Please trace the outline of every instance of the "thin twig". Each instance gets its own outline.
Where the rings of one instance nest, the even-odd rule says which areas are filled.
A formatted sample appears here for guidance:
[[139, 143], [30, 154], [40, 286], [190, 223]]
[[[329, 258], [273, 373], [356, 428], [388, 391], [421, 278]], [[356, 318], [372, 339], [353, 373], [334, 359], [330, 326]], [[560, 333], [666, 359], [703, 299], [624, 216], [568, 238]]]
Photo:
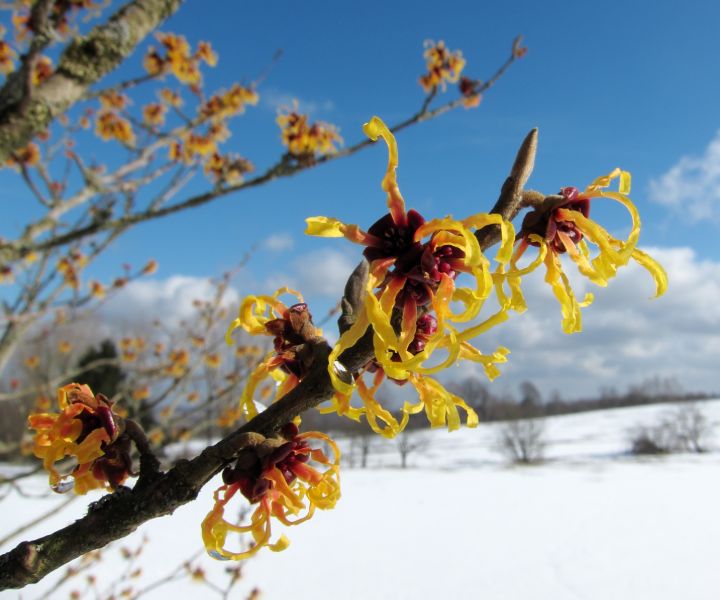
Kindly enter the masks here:
[[34, 526], [57, 514], [63, 510], [69, 505], [78, 499], [78, 496], [72, 495], [66, 497], [58, 504], [51, 509], [43, 513], [32, 520], [18, 527], [0, 539], [0, 546], [4, 546], [7, 542], [23, 533]]
[[[312, 162], [288, 160], [286, 155], [260, 175], [235, 184], [219, 187], [168, 206], [153, 206], [141, 211], [124, 215], [120, 217], [92, 223], [37, 242], [31, 240], [42, 230], [42, 226], [32, 225], [16, 243], [6, 243], [4, 250], [5, 261], [10, 262], [20, 254], [32, 251], [44, 251], [80, 240], [103, 231], [129, 226], [171, 215], [191, 208], [195, 208], [232, 193], [253, 188], [279, 178], [289, 177], [313, 167], [350, 156], [375, 143], [369, 139], [365, 139], [334, 153], [318, 157]], [[419, 111], [390, 128], [394, 134], [411, 126], [440, 116], [464, 105], [466, 99], [461, 97], [443, 104], [428, 111], [429, 101], [435, 97], [431, 93], [425, 100]], [[156, 148], [167, 144], [171, 136], [163, 137], [144, 150], [133, 165], [120, 168], [123, 173], [134, 170], [138, 164], [144, 165]], [[488, 81], [478, 88], [477, 93], [482, 93], [494, 85], [516, 59], [512, 54]], [[83, 190], [67, 205], [76, 206], [86, 199], [87, 192]], [[54, 222], [54, 219], [44, 219], [44, 223]], [[63, 212], [67, 211], [63, 202]]]

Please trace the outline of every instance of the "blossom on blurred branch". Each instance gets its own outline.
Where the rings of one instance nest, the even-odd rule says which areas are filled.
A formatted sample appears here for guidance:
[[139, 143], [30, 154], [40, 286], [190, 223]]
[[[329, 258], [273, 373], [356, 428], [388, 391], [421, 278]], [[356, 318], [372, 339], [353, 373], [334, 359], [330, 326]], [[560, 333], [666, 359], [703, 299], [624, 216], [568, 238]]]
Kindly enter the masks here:
[[276, 120], [281, 130], [282, 143], [287, 147], [289, 154], [298, 159], [311, 160], [317, 155], [325, 155], [337, 153], [336, 145], [341, 145], [343, 141], [335, 126], [321, 121], [310, 123], [307, 115], [298, 112], [297, 101], [292, 108], [287, 108], [279, 114]]
[[[28, 419], [29, 426], [36, 431], [33, 450], [35, 456], [42, 459], [44, 468], [49, 474], [49, 482], [55, 491], [64, 492], [72, 488], [78, 494], [84, 494], [91, 489], [104, 488], [112, 491], [122, 484], [133, 471], [130, 456], [131, 439], [124, 433], [125, 423], [113, 410], [113, 403], [102, 394], [94, 395], [88, 386], [72, 383], [59, 389], [57, 398], [59, 413], [32, 413]], [[77, 464], [69, 473], [61, 474], [54, 465], [67, 457], [75, 458]]]
[[[311, 314], [300, 293], [288, 288], [281, 288], [271, 296], [248, 296], [241, 304], [238, 317], [233, 321], [226, 334], [226, 339], [229, 344], [233, 343], [232, 333], [240, 327], [252, 336], [263, 335], [273, 337], [273, 349], [249, 376], [237, 409], [229, 411], [224, 417], [224, 421], [231, 422], [243, 416], [251, 418], [259, 414], [254, 399], [258, 385], [270, 377], [275, 385], [275, 399], [279, 399], [295, 387], [307, 373], [313, 361], [311, 342], [320, 337], [321, 331], [313, 326]], [[278, 298], [284, 294], [294, 295], [300, 301], [288, 307]]]
[[447, 49], [443, 40], [436, 43], [431, 40], [426, 40], [425, 45], [426, 49], [424, 55], [428, 72], [420, 77], [419, 81], [425, 92], [431, 92], [435, 90], [439, 87], [445, 92], [447, 83], [457, 83], [465, 65], [465, 61], [460, 50], [453, 52]]

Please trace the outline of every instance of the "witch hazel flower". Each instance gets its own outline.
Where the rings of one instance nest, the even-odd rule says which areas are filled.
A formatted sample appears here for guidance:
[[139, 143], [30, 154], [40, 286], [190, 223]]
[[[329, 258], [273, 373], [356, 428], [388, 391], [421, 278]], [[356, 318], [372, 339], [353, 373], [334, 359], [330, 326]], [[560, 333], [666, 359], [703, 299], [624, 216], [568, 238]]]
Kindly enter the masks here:
[[[312, 316], [300, 293], [288, 288], [280, 288], [272, 296], [262, 295], [246, 297], [241, 304], [237, 318], [231, 324], [226, 335], [226, 342], [231, 345], [234, 341], [231, 334], [239, 327], [252, 336], [263, 335], [273, 337], [273, 348], [253, 371], [248, 378], [247, 384], [240, 399], [238, 407], [222, 417], [224, 423], [233, 422], [242, 417], [250, 419], [259, 414], [254, 399], [257, 388], [264, 380], [271, 379], [276, 385], [275, 400], [279, 399], [295, 387], [309, 371], [313, 360], [312, 341], [320, 337], [321, 331], [313, 325]], [[288, 306], [279, 299], [284, 293], [294, 296], [299, 302]]]
[[[272, 543], [272, 518], [286, 526], [294, 526], [309, 520], [317, 509], [326, 510], [333, 508], [340, 497], [339, 465], [340, 453], [334, 441], [321, 432], [300, 433], [296, 425], [288, 423], [277, 437], [264, 439], [261, 443], [243, 450], [235, 463], [222, 472], [223, 484], [214, 494], [215, 505], [202, 523], [202, 536], [208, 555], [220, 560], [240, 560], [252, 556], [264, 547], [276, 552], [286, 549], [290, 542], [284, 534]], [[255, 507], [248, 524], [232, 523], [224, 519], [227, 506], [238, 493]], [[228, 535], [232, 533], [249, 536], [252, 545], [246, 550], [232, 551], [227, 548]], [[330, 448], [332, 456], [328, 456], [322, 449], [312, 447], [313, 441], [321, 441]]]
[[[343, 237], [366, 247], [363, 253], [370, 266], [364, 305], [353, 325], [343, 334], [330, 355], [329, 372], [338, 395], [333, 399], [331, 409], [341, 414], [348, 410], [347, 399], [357, 386], [369, 424], [379, 433], [391, 437], [403, 429], [410, 414], [424, 410], [433, 426], [448, 425], [452, 430], [459, 422], [456, 409], [461, 406], [468, 414], [468, 424], [477, 423], [477, 417], [461, 399], [445, 390], [436, 382], [429, 384], [425, 377], [446, 368], [462, 358], [481, 363], [490, 379], [500, 374], [495, 365], [506, 361], [507, 349], [502, 347], [490, 355], [483, 354], [470, 344], [470, 340], [507, 319], [507, 306], [502, 306], [495, 314], [481, 322], [462, 329], [457, 325], [476, 320], [494, 285], [490, 262], [483, 253], [474, 232], [488, 225], [500, 226], [502, 242], [495, 259], [500, 265], [510, 262], [514, 240], [513, 225], [495, 214], [477, 214], [462, 220], [449, 217], [427, 221], [415, 210], [407, 210], [396, 180], [398, 153], [394, 136], [377, 116], [364, 126], [365, 133], [374, 141], [382, 136], [388, 147], [390, 160], [381, 186], [387, 195], [388, 212], [366, 231], [335, 219], [322, 216], [307, 219], [306, 234], [324, 237]], [[343, 351], [357, 343], [371, 326], [373, 330], [374, 359], [365, 369], [376, 374], [371, 388], [361, 382], [362, 374], [352, 382], [345, 381], [336, 370], [335, 363]], [[400, 422], [372, 399], [384, 375], [396, 381], [412, 383], [421, 398], [420, 404], [405, 404]], [[439, 364], [428, 366], [427, 362], [435, 350], [443, 350], [447, 357]], [[459, 286], [455, 281], [463, 272], [475, 280], [472, 287]], [[451, 303], [460, 303], [460, 312], [452, 312]], [[377, 418], [384, 422], [384, 426], [376, 426]]]
[[299, 160], [312, 162], [317, 155], [330, 155], [337, 152], [337, 146], [342, 144], [343, 140], [335, 126], [331, 124], [319, 121], [310, 124], [308, 115], [299, 112], [297, 100], [293, 102], [293, 107], [283, 107], [275, 120], [281, 130], [282, 144], [286, 146], [289, 154]]
[[461, 51], [450, 52], [443, 41], [435, 42], [429, 39], [425, 43], [425, 48], [424, 57], [426, 61], [427, 73], [418, 78], [420, 83], [426, 93], [431, 92], [439, 87], [444, 91], [446, 88], [446, 83], [457, 83], [466, 64]]
[[[561, 306], [563, 331], [568, 334], [582, 331], [581, 308], [590, 304], [595, 297], [589, 293], [580, 302], [576, 297], [559, 258], [566, 253], [576, 265], [580, 273], [598, 286], [605, 287], [618, 270], [633, 260], [649, 272], [656, 285], [656, 298], [667, 290], [667, 276], [661, 265], [647, 254], [637, 248], [641, 225], [639, 214], [636, 207], [629, 197], [631, 182], [631, 174], [618, 168], [607, 175], [596, 179], [582, 192], [574, 187], [561, 188], [559, 195], [547, 197], [525, 216], [518, 239], [518, 245], [506, 274], [501, 269], [497, 278], [499, 295], [503, 295], [502, 282], [507, 281], [512, 292], [512, 299], [509, 303], [517, 310], [525, 310], [525, 304], [520, 288], [520, 278], [544, 262], [546, 269], [546, 279]], [[592, 201], [601, 198], [613, 200], [625, 207], [630, 214], [632, 223], [628, 239], [618, 239], [589, 217]], [[530, 245], [539, 248], [538, 256], [531, 265], [522, 269], [516, 265]], [[617, 192], [607, 189], [615, 179], [619, 182]], [[587, 242], [598, 248], [594, 256]]]
[[[92, 489], [103, 488], [111, 491], [117, 489], [133, 473], [130, 455], [131, 440], [124, 432], [124, 420], [113, 411], [113, 403], [103, 394], [94, 395], [87, 385], [72, 383], [59, 389], [57, 399], [60, 413], [35, 412], [28, 417], [29, 427], [36, 430], [33, 442], [34, 455], [43, 460], [43, 466], [48, 473], [50, 486], [57, 492], [66, 492], [72, 489], [81, 495]], [[75, 458], [76, 464], [69, 472], [61, 473], [54, 465], [68, 457]]]

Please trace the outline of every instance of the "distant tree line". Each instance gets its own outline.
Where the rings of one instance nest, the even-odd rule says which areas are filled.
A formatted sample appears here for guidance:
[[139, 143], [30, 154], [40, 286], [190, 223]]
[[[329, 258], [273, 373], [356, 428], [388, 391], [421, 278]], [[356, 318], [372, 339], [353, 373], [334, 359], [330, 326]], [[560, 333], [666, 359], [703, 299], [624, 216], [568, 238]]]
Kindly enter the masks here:
[[455, 393], [463, 397], [478, 413], [482, 421], [500, 421], [527, 418], [568, 414], [596, 410], [654, 404], [693, 401], [712, 398], [718, 395], [705, 392], [686, 392], [675, 378], [654, 376], [632, 385], [623, 393], [612, 387], [601, 388], [598, 396], [572, 399], [563, 397], [559, 391], [554, 391], [545, 398], [537, 386], [530, 381], [524, 381], [520, 384], [518, 397], [508, 393], [501, 395], [492, 394], [491, 387], [478, 378], [470, 377], [448, 386]]

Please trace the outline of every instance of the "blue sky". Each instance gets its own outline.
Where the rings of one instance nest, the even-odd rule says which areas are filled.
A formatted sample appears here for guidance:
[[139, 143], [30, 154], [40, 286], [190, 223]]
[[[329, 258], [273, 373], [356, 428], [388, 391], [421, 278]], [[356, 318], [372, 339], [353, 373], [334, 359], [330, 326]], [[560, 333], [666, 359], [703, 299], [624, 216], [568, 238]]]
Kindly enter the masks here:
[[[587, 336], [569, 341], [559, 331], [559, 309], [539, 290], [537, 336], [528, 336], [525, 324], [507, 334], [522, 349], [505, 385], [514, 385], [523, 374], [534, 375], [546, 391], [564, 387], [557, 379], [571, 378], [578, 395], [609, 382], [622, 384], [661, 372], [681, 377], [687, 386], [720, 389], [709, 368], [720, 345], [709, 329], [720, 321], [717, 311], [688, 326], [680, 312], [702, 313], [719, 289], [705, 286], [686, 309], [682, 302], [720, 271], [719, 227], [720, 147], [716, 163], [711, 145], [720, 127], [715, 39], [720, 6], [710, 2], [515, 2], [511, 3], [331, 2], [204, 3], [190, 0], [161, 30], [185, 34], [191, 42], [210, 40], [220, 56], [218, 67], [205, 71], [206, 88], [228, 87], [233, 81], [254, 81], [280, 48], [284, 52], [258, 90], [262, 101], [236, 122], [226, 149], [250, 158], [260, 172], [282, 153], [275, 116], [278, 105], [295, 98], [318, 119], [336, 123], [348, 144], [361, 138], [361, 124], [375, 114], [392, 124], [414, 112], [424, 97], [416, 78], [423, 72], [423, 40], [444, 40], [450, 49], [461, 49], [467, 61], [466, 74], [485, 80], [504, 61], [514, 37], [522, 33], [529, 52], [486, 94], [479, 109], [460, 110], [399, 134], [399, 183], [408, 204], [428, 216], [463, 216], [490, 209], [523, 137], [533, 126], [540, 129], [538, 160], [528, 187], [551, 193], [566, 185], [581, 187], [619, 165], [633, 174], [633, 197], [644, 216], [641, 246], [655, 248], [687, 277], [674, 300], [648, 309], [652, 286], [643, 273], [631, 269], [593, 319], [591, 308], [586, 312]], [[143, 264], [150, 256], [159, 260], [158, 289], [172, 276], [206, 278], [232, 266], [253, 243], [262, 247], [238, 282], [241, 294], [263, 291], [285, 279], [308, 286], [307, 294], [319, 315], [334, 303], [345, 268], [357, 261], [359, 251], [343, 241], [303, 237], [304, 217], [323, 214], [368, 226], [384, 212], [384, 196], [379, 187], [386, 160], [385, 148], [375, 148], [281, 181], [226, 197], [206, 207], [137, 227], [118, 241], [91, 272], [110, 279], [122, 263]], [[672, 321], [666, 335], [697, 355], [693, 369], [682, 369], [669, 356], [675, 350], [657, 336]], [[593, 215], [618, 233], [626, 232], [628, 221], [623, 212], [597, 206]], [[560, 374], [562, 360], [537, 362], [537, 347], [552, 348], [551, 356], [576, 355], [572, 377]], [[623, 356], [629, 368], [604, 356], [620, 345], [639, 348]], [[657, 314], [644, 331], [628, 334], [626, 324], [648, 319], [648, 314]], [[138, 74], [142, 58], [138, 52], [123, 74]], [[22, 188], [4, 177], [6, 194], [23, 194]], [[605, 320], [619, 323], [616, 337], [609, 338]], [[8, 225], [13, 229], [26, 217], [19, 208]], [[110, 145], [97, 143], [92, 150], [101, 159]], [[208, 187], [200, 178], [188, 188], [188, 193]]]
[[[423, 96], [416, 77], [423, 72], [422, 47], [424, 39], [444, 39], [451, 49], [461, 48], [467, 60], [466, 73], [482, 78], [488, 77], [506, 56], [513, 37], [522, 32], [529, 51], [486, 96], [479, 110], [460, 111], [400, 134], [400, 184], [409, 203], [430, 212], [461, 214], [486, 209], [494, 199], [522, 136], [535, 125], [540, 128], [540, 152], [531, 186], [549, 193], [565, 185], [581, 185], [619, 165], [633, 173], [635, 198], [643, 212], [645, 227], [642, 239], [645, 245], [691, 245], [704, 255], [720, 259], [717, 245], [712, 243], [717, 226], [700, 223], [677, 228], [673, 215], [648, 202], [650, 181], [664, 173], [683, 155], [701, 154], [719, 127], [717, 99], [720, 95], [720, 78], [712, 75], [713, 32], [720, 10], [709, 3], [689, 3], [681, 13], [674, 3], [604, 3], [601, 11], [588, 3], [518, 2], [479, 9], [476, 3], [458, 3], [446, 9], [430, 3], [293, 3], [188, 3], [163, 29], [185, 34], [191, 40], [210, 39], [221, 57], [217, 67], [206, 72], [207, 89], [255, 79], [279, 48], [285, 53], [260, 88], [261, 104], [236, 123], [235, 135], [226, 146], [252, 159], [259, 169], [270, 164], [282, 150], [274, 118], [277, 104], [298, 97], [317, 117], [337, 124], [348, 143], [361, 138], [360, 125], [375, 113], [393, 123], [417, 108]], [[138, 229], [116, 247], [120, 255], [139, 252], [148, 237], [202, 239], [204, 248], [180, 254], [175, 244], [153, 246], [164, 268], [201, 276], [230, 264], [242, 249], [276, 231], [294, 236], [296, 250], [318, 248], [318, 241], [301, 239], [302, 220], [310, 214], [332, 214], [358, 223], [370, 223], [383, 208], [378, 183], [385, 159], [384, 150], [376, 150], [222, 200], [209, 207]], [[272, 220], [261, 208], [273, 203]]]

